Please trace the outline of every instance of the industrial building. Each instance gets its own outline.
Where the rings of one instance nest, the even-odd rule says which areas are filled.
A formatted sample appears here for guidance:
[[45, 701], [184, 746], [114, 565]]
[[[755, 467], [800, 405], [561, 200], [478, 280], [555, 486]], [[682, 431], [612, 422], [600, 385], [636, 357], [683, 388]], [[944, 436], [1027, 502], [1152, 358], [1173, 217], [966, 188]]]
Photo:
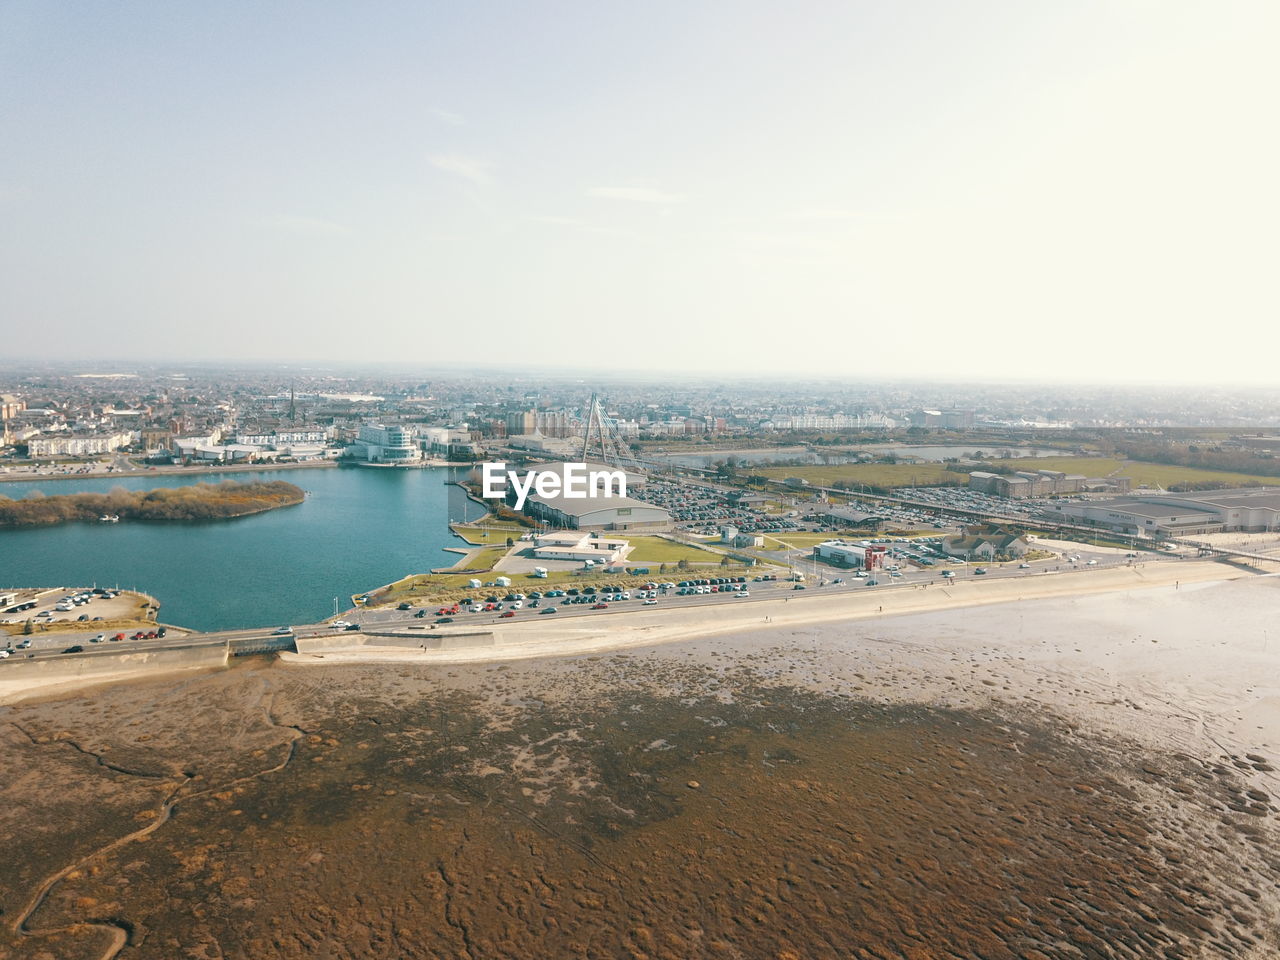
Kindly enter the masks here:
[[1019, 471], [1009, 475], [980, 471], [969, 473], [969, 488], [981, 492], [1011, 498], [1022, 498], [1081, 492], [1089, 481], [1085, 476], [1047, 470]]
[[1280, 488], [1246, 488], [1187, 494], [1152, 494], [1112, 500], [1053, 504], [1050, 509], [1052, 514], [1068, 521], [1103, 527], [1124, 533], [1151, 536], [1177, 536], [1225, 531], [1259, 532], [1280, 530]]
[[[601, 485], [584, 497], [571, 497], [563, 494], [545, 497], [531, 492], [524, 506], [524, 513], [552, 527], [585, 530], [667, 529], [671, 523], [670, 513], [664, 508], [625, 496], [606, 495], [609, 491]], [[528, 471], [535, 474], [550, 472], [560, 475], [558, 488], [563, 491], [566, 487], [565, 469], [568, 465], [559, 461], [528, 466]], [[644, 484], [644, 476], [627, 471], [627, 490]], [[586, 463], [587, 474], [594, 472], [607, 472], [618, 469], [606, 465]], [[513, 499], [514, 491], [508, 491], [508, 500]]]
[[813, 549], [813, 556], [817, 559], [832, 565], [862, 569], [877, 569], [883, 566], [887, 548], [883, 545], [857, 543], [836, 539], [816, 544]]
[[816, 512], [829, 524], [852, 528], [860, 528], [870, 531], [880, 530], [889, 524], [889, 518], [883, 515], [871, 513], [850, 507], [827, 507], [821, 508]]
[[719, 531], [721, 544], [736, 548], [764, 547], [764, 538], [762, 534], [747, 533], [740, 531], [738, 527], [731, 525], [721, 525]]

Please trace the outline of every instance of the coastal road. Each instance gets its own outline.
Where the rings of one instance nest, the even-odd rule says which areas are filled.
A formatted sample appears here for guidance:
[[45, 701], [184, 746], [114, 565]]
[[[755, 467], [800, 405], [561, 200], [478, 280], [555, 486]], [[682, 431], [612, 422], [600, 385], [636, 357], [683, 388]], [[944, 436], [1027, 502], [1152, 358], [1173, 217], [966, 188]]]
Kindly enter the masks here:
[[[803, 591], [789, 581], [746, 582], [748, 597], [734, 593], [714, 593], [679, 596], [673, 589], [659, 595], [657, 607], [695, 610], [718, 604], [741, 606], [757, 601], [866, 593], [895, 593], [970, 579], [993, 581], [1021, 578], [1035, 579], [1067, 572], [1109, 569], [1139, 563], [1178, 563], [1182, 557], [1146, 555], [1136, 561], [1120, 555], [1079, 550], [1079, 564], [1059, 559], [1035, 562], [1025, 569], [1015, 563], [988, 566], [986, 574], [976, 574], [982, 564], [944, 564], [930, 568], [919, 568], [905, 563], [900, 578], [881, 570], [873, 573], [874, 587], [846, 571], [806, 562], [795, 567], [806, 575]], [[517, 610], [514, 617], [503, 618], [492, 613], [458, 613], [449, 625], [436, 625], [435, 605], [426, 608], [427, 617], [414, 617], [415, 610], [361, 609], [349, 612], [342, 618], [367, 630], [399, 630], [416, 627], [434, 630], [526, 622], [539, 617], [544, 620], [604, 616], [646, 609], [642, 600], [608, 601], [606, 609], [592, 610], [593, 603], [567, 603], [568, 596], [540, 600], [540, 607]], [[7, 638], [13, 649], [23, 640], [32, 640], [31, 649], [14, 649], [10, 660], [66, 656], [68, 646], [82, 645], [84, 657], [112, 653], [224, 645], [230, 641], [279, 640], [276, 626], [134, 640], [90, 642], [95, 630]], [[292, 634], [297, 637], [330, 636], [340, 632], [326, 622], [292, 626]], [[548, 616], [541, 611], [555, 605], [558, 613]], [[942, 576], [943, 569], [954, 573], [952, 578]]]

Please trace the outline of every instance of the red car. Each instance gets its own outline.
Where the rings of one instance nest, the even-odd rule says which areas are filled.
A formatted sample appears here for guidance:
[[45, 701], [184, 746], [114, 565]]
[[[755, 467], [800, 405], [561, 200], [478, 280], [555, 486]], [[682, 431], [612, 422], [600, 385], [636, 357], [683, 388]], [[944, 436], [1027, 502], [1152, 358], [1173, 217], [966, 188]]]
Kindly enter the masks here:
[[515, 616], [515, 611], [507, 611], [500, 614], [500, 618], [511, 618]]
[[597, 603], [592, 606], [591, 610], [592, 609], [606, 609], [609, 605], [605, 603]]

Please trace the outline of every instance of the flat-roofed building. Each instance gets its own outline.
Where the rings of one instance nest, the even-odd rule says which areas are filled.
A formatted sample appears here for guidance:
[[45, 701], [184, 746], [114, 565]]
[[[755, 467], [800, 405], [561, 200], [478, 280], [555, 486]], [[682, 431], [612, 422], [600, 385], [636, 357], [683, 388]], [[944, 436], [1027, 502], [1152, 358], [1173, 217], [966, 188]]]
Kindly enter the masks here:
[[974, 471], [969, 474], [969, 487], [980, 492], [1016, 499], [1078, 492], [1085, 488], [1086, 479], [1083, 475], [1069, 474], [1058, 471], [1039, 470], [1035, 471], [1018, 471], [1011, 475], [1007, 475], [984, 471]]
[[1156, 537], [1211, 533], [1225, 530], [1225, 524], [1217, 513], [1197, 505], [1167, 502], [1154, 498], [1152, 500], [1126, 499], [1086, 502], [1055, 503], [1050, 508], [1051, 515], [1060, 516], [1068, 521], [1107, 528], [1123, 533]]
[[593, 533], [563, 531], [536, 536], [532, 554], [536, 559], [589, 562], [610, 565], [622, 561], [631, 548], [629, 542], [625, 539], [601, 537]]
[[832, 565], [862, 569], [875, 569], [882, 566], [888, 549], [882, 545], [860, 543], [844, 540], [834, 539], [814, 545], [813, 556], [817, 559]]
[[128, 431], [109, 434], [39, 436], [28, 439], [28, 454], [33, 457], [64, 456], [76, 457], [98, 455], [114, 451], [128, 445], [133, 437]]
[[361, 425], [354, 449], [357, 456], [368, 463], [383, 464], [408, 464], [422, 459], [422, 450], [409, 426], [375, 424]]

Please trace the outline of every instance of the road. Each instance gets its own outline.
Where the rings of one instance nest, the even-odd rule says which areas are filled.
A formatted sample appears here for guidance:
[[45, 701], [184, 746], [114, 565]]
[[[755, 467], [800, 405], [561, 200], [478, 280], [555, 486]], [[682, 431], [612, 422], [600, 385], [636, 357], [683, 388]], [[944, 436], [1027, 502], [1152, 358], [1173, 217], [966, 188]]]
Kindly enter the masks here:
[[[903, 562], [901, 576], [895, 577], [885, 571], [875, 571], [871, 578], [878, 582], [872, 587], [853, 573], [814, 563], [810, 557], [795, 567], [806, 575], [802, 590], [789, 581], [746, 582], [747, 598], [734, 593], [714, 593], [680, 596], [672, 589], [659, 596], [657, 607], [700, 608], [722, 603], [739, 605], [794, 596], [797, 600], [857, 592], [895, 592], [974, 577], [989, 580], [1045, 577], [1068, 571], [1099, 570], [1136, 563], [1178, 563], [1181, 557], [1144, 555], [1136, 561], [1113, 553], [1094, 553], [1080, 548], [1078, 564], [1059, 559], [1032, 562], [1026, 569], [1017, 564], [943, 564], [925, 569]], [[343, 614], [344, 621], [359, 624], [363, 630], [399, 630], [415, 627], [426, 631], [511, 624], [549, 616], [541, 611], [555, 605], [557, 619], [608, 616], [645, 609], [640, 599], [609, 601], [604, 609], [592, 609], [595, 603], [567, 603], [568, 596], [541, 600], [539, 607], [517, 610], [514, 617], [503, 618], [493, 613], [458, 613], [448, 625], [436, 624], [436, 604], [426, 608], [426, 617], [415, 617], [417, 609], [360, 609]], [[259, 628], [197, 633], [176, 637], [91, 643], [77, 633], [8, 638], [12, 646], [25, 639], [34, 641], [30, 650], [15, 650], [9, 660], [0, 660], [0, 670], [7, 662], [65, 656], [65, 648], [77, 644], [83, 647], [82, 656], [104, 655], [124, 651], [142, 651], [225, 645], [230, 641], [277, 640], [276, 625]], [[299, 638], [335, 635], [337, 631], [327, 622], [292, 626], [292, 635]], [[943, 577], [944, 570], [953, 573], [953, 578]]]

